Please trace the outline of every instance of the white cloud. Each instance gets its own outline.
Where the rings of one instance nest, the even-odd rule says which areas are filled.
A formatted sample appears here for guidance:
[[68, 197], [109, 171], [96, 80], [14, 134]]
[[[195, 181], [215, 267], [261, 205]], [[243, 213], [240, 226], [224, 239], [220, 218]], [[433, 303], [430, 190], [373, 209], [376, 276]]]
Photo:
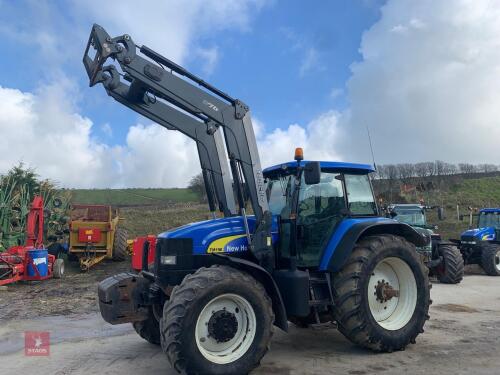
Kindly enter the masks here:
[[70, 98], [74, 88], [64, 80], [51, 86], [47, 86], [33, 94], [7, 88], [0, 87], [0, 144], [0, 149], [5, 150], [0, 161], [0, 173], [4, 173], [14, 165], [21, 161], [34, 168], [44, 178], [50, 178], [68, 187], [129, 187], [133, 186], [164, 187], [186, 186], [191, 176], [199, 171], [199, 163], [194, 142], [177, 132], [167, 130], [157, 125], [137, 125], [129, 128], [125, 146], [110, 146], [95, 139], [92, 135], [92, 120], [77, 114], [74, 104], [64, 98]]
[[306, 48], [306, 50], [299, 69], [300, 76], [304, 76], [307, 73], [314, 70], [322, 70], [323, 68], [320, 61], [319, 54], [316, 48], [312, 47]]
[[254, 121], [254, 128], [256, 128], [257, 140], [261, 158], [261, 162], [263, 166], [269, 166], [292, 160], [294, 155], [294, 149], [301, 146], [304, 150], [304, 155], [307, 160], [339, 160], [340, 157], [336, 150], [338, 145], [342, 141], [343, 136], [338, 126], [339, 113], [334, 111], [330, 111], [320, 115], [305, 126], [294, 124], [285, 129], [277, 128], [270, 132], [265, 132], [265, 126], [259, 121]]
[[69, 99], [74, 88], [65, 80], [45, 87], [34, 94], [24, 93], [18, 90], [0, 87], [0, 134], [0, 148], [3, 152], [0, 161], [0, 172], [5, 172], [15, 164], [22, 161], [35, 168], [41, 176], [63, 182], [66, 186], [87, 186], [106, 185], [109, 181], [106, 171], [112, 170], [112, 162], [108, 157], [108, 147], [93, 141], [90, 135], [92, 124], [89, 119], [81, 116], [74, 111], [74, 106]]
[[202, 48], [196, 42], [202, 40], [208, 35], [221, 31], [231, 29], [243, 31], [249, 30], [251, 17], [266, 4], [266, 0], [236, 0], [230, 1], [208, 0], [195, 0], [145, 1], [140, 3], [132, 0], [117, 0], [113, 1], [91, 0], [77, 0], [74, 13], [81, 17], [83, 15], [100, 24], [113, 36], [125, 33], [130, 34], [136, 43], [148, 45], [177, 63], [184, 63], [192, 47]]
[[329, 95], [332, 100], [334, 100], [338, 98], [343, 95], [344, 95], [344, 90], [339, 88], [334, 87], [330, 92], [330, 94]]
[[127, 145], [114, 154], [119, 164], [120, 185], [130, 187], [164, 187], [187, 186], [191, 177], [200, 171], [199, 160], [195, 143], [187, 137], [176, 131], [170, 131], [155, 124], [146, 125], [139, 124], [130, 128], [127, 137]]
[[489, 1], [390, 1], [383, 7], [380, 20], [363, 35], [361, 46], [362, 61], [352, 65], [352, 75], [347, 86], [347, 93], [352, 107], [342, 116], [341, 127], [350, 133], [347, 141], [340, 152], [356, 159], [369, 160], [369, 149], [365, 146], [366, 126], [370, 126], [376, 155], [378, 162], [413, 161], [428, 159], [439, 159], [455, 162], [466, 160], [470, 162], [500, 162], [498, 151], [500, 108], [500, 7]]
[[203, 61], [203, 72], [205, 76], [210, 76], [213, 72], [215, 68], [219, 58], [219, 51], [217, 47], [207, 48], [203, 48], [199, 47], [196, 51], [195, 55]]
[[113, 133], [111, 125], [108, 123], [104, 123], [101, 127], [101, 131], [108, 137], [112, 137]]

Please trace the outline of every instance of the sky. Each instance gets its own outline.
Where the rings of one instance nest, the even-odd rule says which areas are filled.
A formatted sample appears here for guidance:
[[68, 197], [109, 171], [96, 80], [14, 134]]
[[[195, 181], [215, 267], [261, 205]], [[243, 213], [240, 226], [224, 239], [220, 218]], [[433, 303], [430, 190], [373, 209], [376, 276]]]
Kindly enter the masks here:
[[497, 142], [500, 137], [500, 47], [500, 5], [497, 1], [477, 0], [379, 0], [296, 1], [290, 0], [239, 0], [99, 1], [95, 0], [51, 1], [0, 1], [0, 148], [0, 175], [20, 161], [65, 187], [183, 187], [200, 169], [194, 143], [177, 132], [166, 130], [112, 100], [101, 86], [90, 88], [81, 60], [92, 24], [99, 23], [113, 36], [128, 33], [139, 44], [147, 45], [250, 106], [263, 167], [291, 160], [295, 147], [303, 147], [306, 159], [372, 163], [367, 133], [369, 127], [377, 164], [434, 160], [500, 164]]

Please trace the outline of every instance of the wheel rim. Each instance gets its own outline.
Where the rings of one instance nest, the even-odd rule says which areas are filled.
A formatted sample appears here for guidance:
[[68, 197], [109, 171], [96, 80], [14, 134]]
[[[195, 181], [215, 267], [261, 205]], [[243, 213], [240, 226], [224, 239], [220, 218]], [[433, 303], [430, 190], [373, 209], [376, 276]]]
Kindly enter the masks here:
[[202, 355], [211, 362], [219, 364], [227, 364], [235, 361], [242, 357], [249, 349], [255, 337], [256, 327], [256, 318], [255, 313], [250, 303], [244, 298], [235, 294], [223, 294], [211, 300], [203, 309], [199, 315], [195, 329], [195, 337], [197, 346]]
[[499, 271], [500, 273], [500, 251], [499, 249], [496, 253], [494, 260], [495, 262], [495, 266], [498, 272]]
[[368, 284], [368, 299], [370, 311], [373, 317], [380, 326], [388, 330], [397, 330], [403, 328], [410, 320], [416, 308], [418, 291], [415, 277], [412, 271], [406, 262], [399, 258], [393, 257], [389, 257], [379, 262], [373, 271]]

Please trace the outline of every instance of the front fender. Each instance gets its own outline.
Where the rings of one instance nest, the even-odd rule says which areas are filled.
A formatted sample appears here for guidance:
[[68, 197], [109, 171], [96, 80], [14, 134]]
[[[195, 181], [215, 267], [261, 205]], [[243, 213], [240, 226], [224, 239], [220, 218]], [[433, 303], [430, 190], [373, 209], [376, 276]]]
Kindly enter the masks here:
[[370, 219], [347, 219], [340, 223], [333, 235], [324, 252], [321, 260], [320, 269], [325, 271], [336, 272], [340, 271], [344, 265], [355, 245], [361, 238], [371, 235], [382, 234], [391, 234], [403, 237], [417, 247], [421, 247], [427, 245], [427, 239], [420, 234], [413, 228], [409, 225], [389, 219], [379, 218], [374, 218]]

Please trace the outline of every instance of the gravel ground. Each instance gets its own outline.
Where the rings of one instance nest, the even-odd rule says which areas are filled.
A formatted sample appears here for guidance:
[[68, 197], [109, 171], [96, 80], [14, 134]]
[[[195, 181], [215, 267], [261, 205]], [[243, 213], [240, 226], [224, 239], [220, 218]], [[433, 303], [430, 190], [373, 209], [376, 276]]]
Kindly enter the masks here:
[[[297, 328], [292, 325], [288, 334], [279, 331], [274, 337], [270, 351], [254, 374], [345, 374], [354, 375], [377, 374], [499, 374], [498, 359], [500, 355], [500, 292], [498, 287], [500, 279], [469, 272], [461, 285], [434, 284], [432, 292], [431, 318], [425, 328], [425, 332], [405, 351], [388, 354], [376, 354], [356, 347], [349, 342], [336, 330], [317, 331]], [[8, 291], [0, 291], [0, 302], [18, 296], [8, 304], [6, 315], [2, 305], [0, 332], [0, 362], [3, 374], [33, 373], [42, 374], [174, 374], [160, 349], [137, 336], [129, 324], [114, 326], [104, 323], [95, 309], [95, 282], [89, 290], [78, 290], [86, 298], [83, 302], [77, 298], [57, 300], [57, 305], [63, 305], [59, 310], [52, 308], [37, 309], [38, 317], [27, 311], [36, 302], [46, 299], [45, 306], [53, 306], [50, 295], [52, 288], [47, 284], [41, 292], [29, 294], [32, 302], [23, 302], [16, 298], [22, 296], [23, 285], [13, 287]], [[50, 357], [24, 357], [24, 334], [25, 330], [36, 331], [49, 331], [51, 336]], [[104, 264], [100, 274], [94, 271], [93, 278], [98, 279], [117, 267], [113, 264]]]

